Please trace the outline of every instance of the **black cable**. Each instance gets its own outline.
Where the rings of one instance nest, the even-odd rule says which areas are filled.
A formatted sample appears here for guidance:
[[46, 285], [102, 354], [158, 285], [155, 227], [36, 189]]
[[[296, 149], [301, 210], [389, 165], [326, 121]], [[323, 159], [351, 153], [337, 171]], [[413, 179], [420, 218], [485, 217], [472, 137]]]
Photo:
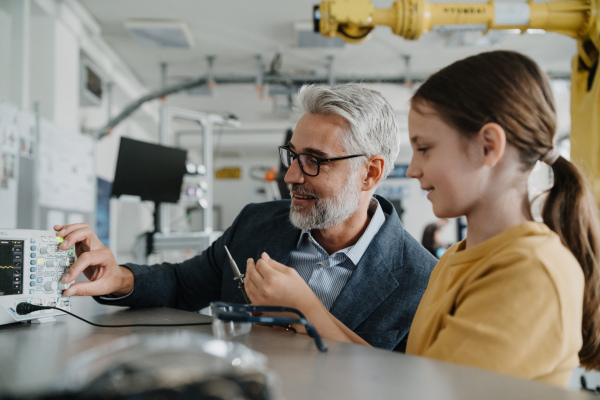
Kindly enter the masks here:
[[76, 318], [91, 325], [98, 327], [120, 328], [125, 327], [154, 327], [175, 326], [173, 327], [182, 326], [193, 326], [210, 325], [211, 322], [190, 323], [180, 324], [140, 324], [118, 325], [109, 325], [97, 324], [89, 321], [70, 312], [60, 308], [51, 306], [44, 306], [27, 303], [22, 302], [17, 305], [16, 310], [17, 314], [21, 315], [25, 315], [35, 311], [43, 310], [48, 309], [54, 309], [63, 312]]

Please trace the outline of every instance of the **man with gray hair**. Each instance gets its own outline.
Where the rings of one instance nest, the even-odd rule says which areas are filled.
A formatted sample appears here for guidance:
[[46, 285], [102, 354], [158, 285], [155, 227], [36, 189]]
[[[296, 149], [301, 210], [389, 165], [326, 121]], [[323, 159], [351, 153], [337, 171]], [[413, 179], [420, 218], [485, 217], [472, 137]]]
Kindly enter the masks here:
[[[63, 283], [71, 283], [82, 271], [92, 281], [73, 284], [63, 295], [95, 295], [100, 303], [136, 307], [170, 307], [188, 310], [199, 310], [213, 301], [244, 302], [228, 262], [225, 245], [246, 276], [246, 288], [252, 304], [295, 305], [294, 298], [314, 295], [334, 318], [374, 347], [402, 350], [414, 315], [436, 261], [418, 242], [405, 231], [391, 203], [374, 194], [376, 187], [392, 169], [399, 150], [399, 127], [391, 107], [381, 94], [357, 84], [333, 86], [303, 86], [298, 95], [298, 110], [302, 115], [289, 142], [279, 148], [282, 164], [289, 168], [285, 176], [292, 199], [249, 205], [243, 209], [230, 228], [203, 253], [182, 263], [147, 266], [128, 264], [120, 266], [86, 224], [56, 226], [57, 234], [66, 238], [60, 249], [77, 244], [78, 259], [63, 278]], [[297, 291], [273, 283], [273, 273], [258, 261], [261, 257], [282, 263], [280, 272], [292, 272]]]

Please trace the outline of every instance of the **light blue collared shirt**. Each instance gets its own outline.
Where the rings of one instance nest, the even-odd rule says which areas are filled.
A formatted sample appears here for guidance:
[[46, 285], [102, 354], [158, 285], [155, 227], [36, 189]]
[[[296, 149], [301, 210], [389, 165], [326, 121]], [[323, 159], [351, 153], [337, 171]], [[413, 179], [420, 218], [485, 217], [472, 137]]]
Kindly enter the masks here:
[[326, 307], [329, 310], [337, 298], [350, 277], [353, 271], [373, 239], [385, 222], [386, 217], [378, 201], [372, 197], [368, 212], [372, 217], [368, 227], [360, 238], [354, 245], [338, 251], [330, 255], [318, 244], [309, 231], [303, 230], [297, 244], [297, 248], [290, 253], [289, 266], [296, 270]]

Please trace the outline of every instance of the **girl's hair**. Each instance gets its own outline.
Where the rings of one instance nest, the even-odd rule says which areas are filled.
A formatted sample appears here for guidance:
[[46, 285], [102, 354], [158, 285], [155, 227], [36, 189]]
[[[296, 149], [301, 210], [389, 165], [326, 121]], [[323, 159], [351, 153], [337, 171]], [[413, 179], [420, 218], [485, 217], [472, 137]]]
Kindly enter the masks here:
[[494, 51], [476, 55], [456, 62], [434, 74], [421, 85], [411, 99], [411, 106], [419, 112], [419, 106], [426, 105], [432, 107], [442, 119], [467, 137], [475, 136], [482, 126], [491, 122], [499, 124], [505, 130], [507, 141], [518, 149], [524, 171], [531, 170], [538, 160], [551, 164], [554, 176], [554, 185], [550, 190], [542, 212], [543, 220], [549, 228], [556, 232], [562, 241], [572, 252], [581, 266], [585, 277], [582, 332], [583, 336], [583, 346], [579, 353], [581, 364], [589, 369], [600, 369], [600, 226], [597, 207], [587, 182], [576, 166], [558, 155], [554, 142], [556, 126], [556, 115], [553, 97], [549, 81], [533, 60], [516, 52], [506, 51]]

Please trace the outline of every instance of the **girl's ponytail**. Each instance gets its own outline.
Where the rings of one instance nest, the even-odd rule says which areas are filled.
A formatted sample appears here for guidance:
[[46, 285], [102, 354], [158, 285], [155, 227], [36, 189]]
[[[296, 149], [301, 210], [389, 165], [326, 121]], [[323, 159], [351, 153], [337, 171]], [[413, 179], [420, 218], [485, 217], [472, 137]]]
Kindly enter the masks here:
[[570, 249], [580, 264], [584, 274], [585, 282], [582, 329], [583, 346], [579, 353], [581, 364], [588, 369], [600, 369], [600, 230], [597, 206], [589, 185], [577, 167], [562, 157], [558, 157], [552, 165], [554, 176], [554, 184], [549, 193], [542, 211], [543, 222], [551, 229], [558, 234], [564, 245]]

